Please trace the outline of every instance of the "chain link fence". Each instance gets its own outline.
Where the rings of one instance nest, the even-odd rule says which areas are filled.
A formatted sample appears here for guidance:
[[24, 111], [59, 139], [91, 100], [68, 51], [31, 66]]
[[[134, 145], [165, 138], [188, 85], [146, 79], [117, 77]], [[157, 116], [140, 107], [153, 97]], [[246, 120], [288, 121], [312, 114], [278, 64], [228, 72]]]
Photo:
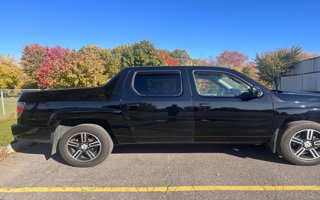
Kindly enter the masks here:
[[13, 117], [15, 117], [16, 113], [16, 109], [17, 101], [20, 95], [24, 92], [40, 91], [39, 90], [41, 89], [0, 89], [1, 96], [0, 97], [1, 98], [0, 101], [1, 106], [0, 107], [0, 116], [4, 118]]

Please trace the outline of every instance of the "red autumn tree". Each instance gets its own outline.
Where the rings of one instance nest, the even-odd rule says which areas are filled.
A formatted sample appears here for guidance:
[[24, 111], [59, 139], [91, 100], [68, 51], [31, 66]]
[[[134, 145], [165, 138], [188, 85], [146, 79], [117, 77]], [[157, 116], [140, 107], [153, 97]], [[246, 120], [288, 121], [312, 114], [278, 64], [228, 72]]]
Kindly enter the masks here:
[[78, 51], [67, 49], [58, 46], [51, 48], [47, 48], [44, 60], [41, 66], [37, 69], [35, 73], [38, 81], [38, 86], [41, 88], [64, 88], [86, 86], [96, 86], [102, 84], [106, 82], [108, 78], [108, 74], [106, 72], [105, 65], [110, 63], [107, 63], [104, 57], [104, 52], [101, 48], [91, 45], [90, 45], [83, 48]]
[[67, 54], [70, 50], [69, 49], [65, 49], [59, 46], [58, 46], [51, 48], [47, 48], [47, 50], [45, 54], [44, 60], [42, 64], [35, 72], [36, 76], [38, 79], [38, 86], [41, 88], [50, 88], [54, 87], [57, 74], [61, 72], [57, 69], [62, 69], [65, 64], [64, 61]]
[[226, 67], [234, 69], [235, 68], [240, 68], [244, 67], [249, 57], [237, 51], [224, 51], [223, 53], [216, 57], [216, 61], [218, 66]]
[[180, 62], [172, 57], [171, 57], [169, 53], [165, 51], [160, 51], [160, 54], [163, 58], [166, 66], [179, 66], [180, 64]]

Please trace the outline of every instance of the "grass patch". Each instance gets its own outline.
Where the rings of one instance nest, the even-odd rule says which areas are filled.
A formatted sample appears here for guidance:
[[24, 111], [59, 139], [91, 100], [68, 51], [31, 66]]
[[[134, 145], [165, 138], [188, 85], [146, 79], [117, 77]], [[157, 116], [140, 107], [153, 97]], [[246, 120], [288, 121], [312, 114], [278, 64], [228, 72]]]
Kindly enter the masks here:
[[[16, 110], [17, 102], [18, 98], [14, 97], [7, 97], [9, 98], [4, 98], [5, 111], [6, 115], [5, 118], [8, 118], [16, 115]], [[3, 116], [2, 103], [0, 98], [0, 100], [0, 118], [4, 118]]]
[[2, 106], [0, 106], [0, 146], [5, 146], [11, 143], [13, 140], [14, 139], [11, 132], [11, 125], [15, 123], [16, 123], [16, 107], [18, 98], [12, 97], [7, 97], [9, 98], [4, 98], [5, 112], [6, 113], [4, 117], [2, 111]]
[[4, 98], [5, 110], [6, 114], [4, 117], [3, 114], [1, 102], [2, 103], [0, 98], [0, 102], [0, 150], [0, 160], [2, 160], [6, 158], [8, 154], [6, 147], [14, 140], [14, 138], [11, 131], [11, 125], [15, 123], [16, 123], [16, 110], [17, 100], [18, 98], [11, 97], [9, 98]]
[[12, 117], [4, 118], [0, 118], [0, 161], [5, 159], [6, 158], [8, 154], [6, 146], [7, 147], [14, 139], [14, 138], [11, 131], [11, 125], [15, 123], [16, 121], [15, 116], [14, 118], [12, 114]]
[[11, 125], [15, 123], [16, 123], [16, 119], [12, 117], [10, 118], [4, 118], [0, 119], [0, 146], [6, 146], [12, 142], [14, 138], [13, 138], [11, 130]]
[[6, 113], [4, 117], [2, 111], [2, 106], [0, 106], [0, 146], [5, 146], [9, 144], [13, 141], [14, 138], [13, 137], [11, 131], [11, 125], [15, 123], [16, 123], [16, 111], [17, 99], [19, 99], [14, 97], [10, 97], [8, 98], [4, 98], [5, 110]]

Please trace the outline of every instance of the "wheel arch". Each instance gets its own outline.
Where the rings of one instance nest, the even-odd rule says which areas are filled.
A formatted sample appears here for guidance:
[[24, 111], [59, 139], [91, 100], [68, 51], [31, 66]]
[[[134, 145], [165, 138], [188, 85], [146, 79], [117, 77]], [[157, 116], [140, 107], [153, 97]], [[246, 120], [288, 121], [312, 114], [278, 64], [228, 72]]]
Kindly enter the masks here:
[[285, 119], [278, 128], [276, 128], [272, 137], [268, 143], [267, 144], [274, 154], [275, 153], [279, 150], [279, 147], [281, 139], [281, 138], [283, 134], [287, 129], [289, 126], [293, 126], [302, 123], [316, 123], [320, 124], [317, 121], [308, 119], [299, 119], [291, 117]]
[[98, 118], [79, 118], [77, 119], [65, 119], [60, 121], [59, 125], [63, 126], [67, 126], [72, 127], [83, 124], [92, 124], [97, 125], [103, 128], [104, 128], [111, 138], [114, 143], [116, 144], [118, 143], [116, 138], [110, 125], [108, 121], [104, 119]]
[[[320, 164], [320, 160], [318, 147], [315, 141], [319, 141], [319, 135], [320, 125], [317, 121], [307, 120], [301, 120], [297, 121], [293, 121], [288, 123], [283, 126], [283, 130], [279, 136], [278, 143], [277, 141], [278, 147], [278, 151], [281, 156], [285, 159], [291, 163], [298, 165], [315, 165]], [[306, 157], [303, 158], [299, 156], [304, 152], [307, 152], [307, 154], [302, 154]], [[313, 137], [313, 132], [316, 131], [318, 136]], [[313, 130], [310, 133], [312, 133], [310, 136], [309, 134], [309, 130]], [[300, 132], [303, 136], [301, 138]], [[297, 144], [292, 146], [293, 143]], [[295, 135], [299, 133], [299, 136]]]
[[54, 111], [51, 115], [49, 119], [48, 124], [53, 130], [51, 133], [50, 141], [52, 144], [52, 149], [51, 154], [56, 153], [57, 145], [59, 140], [63, 135], [65, 133], [73, 127], [82, 124], [94, 124], [104, 128], [111, 138], [114, 144], [118, 143], [108, 119], [115, 115], [120, 115], [122, 110], [107, 108], [100, 109], [92, 108], [73, 108], [71, 109], [61, 109]]
[[69, 130], [76, 126], [83, 124], [93, 124], [101, 127], [108, 133], [112, 140], [113, 144], [118, 144], [118, 142], [116, 138], [108, 121], [104, 119], [98, 118], [78, 118], [74, 119], [66, 119], [59, 121], [54, 132], [52, 132], [51, 137], [52, 148], [51, 152], [52, 156], [57, 150], [58, 143], [62, 136]]

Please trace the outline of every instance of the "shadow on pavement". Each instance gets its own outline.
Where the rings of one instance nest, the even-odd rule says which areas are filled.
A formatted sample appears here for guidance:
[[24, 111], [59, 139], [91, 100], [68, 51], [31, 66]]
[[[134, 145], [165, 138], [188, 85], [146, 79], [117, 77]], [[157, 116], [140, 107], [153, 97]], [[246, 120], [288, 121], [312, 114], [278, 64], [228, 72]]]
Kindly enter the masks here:
[[235, 145], [231, 144], [142, 144], [129, 144], [127, 145], [119, 145], [115, 147], [112, 153], [114, 154], [131, 153], [223, 153], [231, 155], [242, 158], [249, 158], [277, 163], [286, 164], [290, 164], [282, 158], [277, 154], [274, 154], [263, 145], [249, 145], [239, 144]]
[[[130, 144], [125, 145], [116, 145], [113, 150], [112, 154], [123, 154], [146, 153], [223, 153], [242, 158], [248, 158], [266, 161], [276, 163], [285, 164], [289, 164], [288, 162], [280, 157], [276, 154], [271, 153], [265, 146], [261, 145], [233, 145], [211, 144], [142, 144]], [[32, 144], [27, 147], [17, 150], [17, 152], [32, 154], [43, 154], [47, 160], [51, 158], [58, 162], [63, 164], [68, 165], [62, 158], [58, 153], [51, 156], [51, 144]]]
[[63, 164], [71, 166], [69, 164], [65, 162], [61, 156], [57, 153], [53, 155], [51, 155], [51, 144], [33, 143], [32, 143], [27, 146], [20, 148], [15, 149], [13, 145], [12, 147], [16, 152], [30, 154], [43, 154], [46, 160], [53, 159], [58, 162], [62, 164]]

